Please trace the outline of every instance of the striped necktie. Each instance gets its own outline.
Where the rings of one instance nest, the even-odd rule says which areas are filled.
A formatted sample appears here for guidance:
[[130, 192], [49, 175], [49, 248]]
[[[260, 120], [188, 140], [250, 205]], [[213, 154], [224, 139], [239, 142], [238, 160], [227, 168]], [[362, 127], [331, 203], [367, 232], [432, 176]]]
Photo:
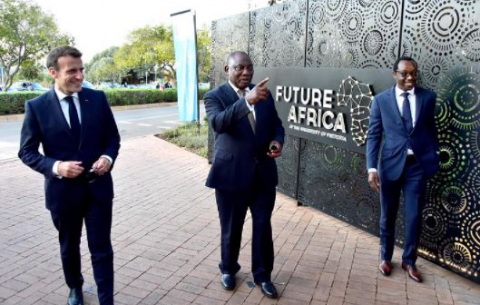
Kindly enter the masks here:
[[[248, 119], [252, 129], [255, 135], [256, 129], [256, 124], [254, 116], [253, 111], [250, 111], [248, 114]], [[245, 90], [238, 90], [238, 95], [241, 97], [245, 97]]]

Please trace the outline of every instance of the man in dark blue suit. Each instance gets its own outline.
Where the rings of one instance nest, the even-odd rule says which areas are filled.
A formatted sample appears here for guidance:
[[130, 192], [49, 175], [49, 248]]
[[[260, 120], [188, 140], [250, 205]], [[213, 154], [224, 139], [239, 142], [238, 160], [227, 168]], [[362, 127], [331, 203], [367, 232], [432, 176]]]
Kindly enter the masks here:
[[367, 142], [367, 158], [368, 182], [372, 189], [380, 193], [381, 209], [380, 227], [381, 261], [379, 268], [382, 274], [386, 276], [390, 275], [393, 267], [391, 262], [395, 241], [395, 223], [398, 210], [401, 190], [403, 194], [405, 211], [405, 232], [404, 251], [402, 257], [402, 268], [408, 272], [409, 277], [418, 282], [423, 281], [415, 264], [417, 257], [417, 249], [421, 231], [422, 214], [427, 179], [434, 176], [439, 167], [438, 144], [435, 120], [435, 110], [436, 94], [430, 91], [416, 86], [418, 67], [417, 63], [410, 57], [401, 57], [394, 63], [393, 76], [396, 82], [395, 86], [375, 96], [371, 108], [370, 121]]
[[252, 271], [254, 280], [268, 298], [277, 298], [277, 291], [271, 280], [274, 258], [271, 222], [271, 217], [275, 202], [278, 177], [276, 164], [274, 159], [280, 156], [284, 139], [284, 129], [276, 111], [273, 98], [265, 85], [269, 78], [263, 80], [255, 86], [251, 82], [253, 75], [253, 65], [247, 53], [237, 51], [230, 54], [224, 69], [229, 81], [207, 93], [204, 98], [206, 111], [211, 127], [215, 132], [215, 151], [213, 163], [205, 185], [215, 189], [221, 228], [221, 261], [219, 266], [222, 273], [221, 282], [225, 290], [233, 290], [235, 286], [235, 274], [241, 269], [238, 262], [243, 226], [247, 210], [250, 207], [253, 225], [252, 240]]
[[[83, 72], [82, 54], [74, 47], [64, 46], [50, 51], [47, 60], [48, 73], [56, 80], [54, 88], [40, 96], [25, 103], [25, 116], [21, 133], [19, 156], [24, 163], [45, 176], [45, 187], [46, 207], [50, 210], [53, 223], [59, 233], [59, 238], [62, 264], [66, 282], [70, 290], [68, 305], [83, 305], [82, 285], [84, 281], [81, 271], [80, 245], [83, 221], [85, 221], [88, 242], [100, 304], [105, 305], [113, 304], [113, 250], [110, 237], [112, 218], [113, 184], [110, 172], [120, 147], [120, 136], [111, 110], [103, 92], [82, 88]], [[40, 143], [43, 148], [43, 153], [39, 152]]]

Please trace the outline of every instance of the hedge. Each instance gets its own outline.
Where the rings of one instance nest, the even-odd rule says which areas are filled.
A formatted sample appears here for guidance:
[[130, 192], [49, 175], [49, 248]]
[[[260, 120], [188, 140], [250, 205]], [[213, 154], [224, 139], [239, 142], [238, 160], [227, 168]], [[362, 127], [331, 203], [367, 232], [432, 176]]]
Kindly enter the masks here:
[[[107, 89], [104, 91], [111, 106], [147, 104], [166, 102], [175, 102], [177, 99], [177, 93], [176, 88], [162, 90], [154, 89]], [[0, 115], [15, 114], [20, 114], [24, 112], [24, 105], [25, 101], [32, 99], [42, 94], [44, 92], [0, 92]], [[203, 99], [203, 95], [209, 90], [201, 89], [199, 91], [199, 99]]]

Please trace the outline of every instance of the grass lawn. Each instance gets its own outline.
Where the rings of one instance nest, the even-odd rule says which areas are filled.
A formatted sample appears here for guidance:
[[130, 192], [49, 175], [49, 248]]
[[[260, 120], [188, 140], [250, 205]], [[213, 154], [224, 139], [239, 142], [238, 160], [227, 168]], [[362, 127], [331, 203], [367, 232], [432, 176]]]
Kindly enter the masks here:
[[199, 129], [196, 122], [184, 123], [180, 125], [173, 129], [164, 131], [162, 134], [158, 135], [159, 137], [176, 145], [184, 148], [206, 158], [207, 157], [208, 143], [208, 123], [205, 121], [203, 121]]

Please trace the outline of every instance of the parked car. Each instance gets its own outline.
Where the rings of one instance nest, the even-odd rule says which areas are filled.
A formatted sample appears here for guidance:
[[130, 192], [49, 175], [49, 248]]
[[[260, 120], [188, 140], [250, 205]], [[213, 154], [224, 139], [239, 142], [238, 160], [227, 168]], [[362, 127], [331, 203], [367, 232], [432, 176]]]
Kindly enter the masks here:
[[100, 85], [100, 89], [105, 89], [118, 88], [122, 88], [123, 86], [118, 83], [112, 82], [101, 82]]
[[82, 87], [90, 89], [96, 89], [94, 85], [88, 81], [84, 80], [82, 84]]
[[210, 84], [208, 83], [204, 83], [200, 82], [199, 84], [198, 82], [198, 88], [201, 89], [210, 89]]
[[50, 90], [35, 82], [24, 81], [20, 81], [12, 84], [12, 86], [6, 90], [10, 92], [19, 91], [46, 91]]

